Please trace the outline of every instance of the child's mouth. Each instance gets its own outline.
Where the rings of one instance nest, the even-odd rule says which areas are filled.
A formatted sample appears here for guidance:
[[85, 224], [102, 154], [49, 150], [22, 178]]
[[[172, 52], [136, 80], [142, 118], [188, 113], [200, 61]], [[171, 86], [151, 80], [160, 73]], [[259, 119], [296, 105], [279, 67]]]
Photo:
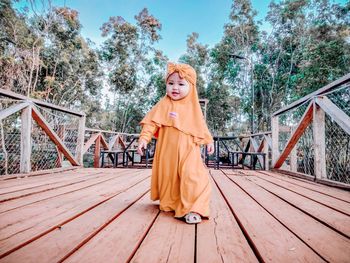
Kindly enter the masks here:
[[180, 94], [177, 92], [172, 92], [173, 97], [174, 96], [178, 96]]

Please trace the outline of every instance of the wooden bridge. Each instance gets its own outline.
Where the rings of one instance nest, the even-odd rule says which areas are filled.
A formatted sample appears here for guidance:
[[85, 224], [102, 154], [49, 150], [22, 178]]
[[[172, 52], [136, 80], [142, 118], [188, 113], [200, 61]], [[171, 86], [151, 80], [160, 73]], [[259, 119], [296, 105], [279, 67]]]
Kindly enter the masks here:
[[212, 185], [211, 218], [197, 225], [189, 225], [180, 220], [173, 218], [172, 212], [159, 212], [156, 202], [152, 202], [149, 197], [150, 169], [101, 169], [87, 168], [42, 175], [34, 175], [24, 178], [4, 179], [0, 180], [0, 262], [190, 262], [350, 262], [350, 192], [300, 179], [291, 178], [280, 174], [267, 171], [227, 170], [210, 170]]
[[[215, 145], [216, 152], [211, 159], [206, 159], [210, 169], [212, 187], [211, 218], [197, 225], [188, 225], [182, 221], [174, 218], [172, 213], [159, 212], [157, 203], [149, 199], [150, 169], [145, 169], [145, 159], [134, 160], [133, 154], [137, 135], [85, 128], [85, 114], [33, 99], [0, 88], [0, 115], [0, 188], [0, 262], [200, 262], [350, 262], [350, 147], [350, 74], [274, 113], [272, 117], [272, 130], [229, 138], [217, 137]], [[115, 169], [101, 168], [103, 155], [106, 166], [118, 165]], [[118, 152], [124, 159], [119, 166]], [[149, 151], [152, 158], [153, 144]], [[241, 169], [254, 167], [259, 170]]]

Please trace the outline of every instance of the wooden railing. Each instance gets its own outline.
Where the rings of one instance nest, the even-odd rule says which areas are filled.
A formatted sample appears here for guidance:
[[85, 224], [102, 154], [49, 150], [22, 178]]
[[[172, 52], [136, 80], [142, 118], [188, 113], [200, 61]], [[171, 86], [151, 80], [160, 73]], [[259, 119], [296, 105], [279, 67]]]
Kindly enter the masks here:
[[[53, 168], [58, 165], [62, 164], [63, 156], [72, 166], [78, 166], [82, 164], [83, 159], [83, 155], [85, 120], [85, 114], [77, 111], [71, 110], [55, 105], [26, 97], [7, 90], [0, 89], [1, 108], [0, 115], [1, 127], [2, 173], [28, 173], [34, 170], [39, 170], [47, 168]], [[69, 127], [70, 131], [69, 137], [63, 132], [62, 127]], [[41, 156], [34, 156], [32, 152], [47, 152]], [[50, 155], [50, 160], [45, 159]], [[52, 156], [53, 152], [58, 153]]]
[[[345, 183], [350, 183], [350, 120], [349, 116], [350, 112], [350, 73], [346, 76], [304, 97], [288, 106], [281, 109], [272, 115], [272, 168], [305, 173], [319, 180], [327, 180], [329, 179]], [[281, 139], [284, 135], [284, 141]]]
[[[350, 183], [350, 81], [350, 73], [346, 76], [279, 110], [272, 115], [271, 131], [232, 137], [216, 137], [215, 142], [216, 152], [214, 156], [216, 167], [220, 166], [221, 160], [225, 157], [233, 165], [232, 152], [239, 152], [239, 162], [244, 166], [251, 166], [256, 161], [248, 158], [255, 158], [262, 168], [303, 173], [319, 180], [331, 180], [346, 183]], [[101, 152], [135, 150], [138, 135], [89, 128], [85, 128], [85, 113], [68, 109], [17, 94], [7, 90], [0, 89], [0, 166], [1, 174], [22, 173], [65, 166], [89, 166], [100, 167], [101, 161]], [[109, 154], [107, 158], [114, 162], [113, 155]], [[262, 153], [252, 157], [251, 153]], [[128, 153], [127, 160], [131, 157]]]

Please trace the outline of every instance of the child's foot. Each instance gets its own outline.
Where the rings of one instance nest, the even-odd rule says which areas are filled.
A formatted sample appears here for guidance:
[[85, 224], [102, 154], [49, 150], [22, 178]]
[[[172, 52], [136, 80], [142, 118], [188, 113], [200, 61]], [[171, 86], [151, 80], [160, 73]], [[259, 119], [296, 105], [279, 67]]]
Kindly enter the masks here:
[[191, 212], [185, 215], [185, 217], [186, 223], [190, 224], [194, 224], [199, 223], [202, 221], [201, 218], [202, 217], [198, 214], [193, 212]]

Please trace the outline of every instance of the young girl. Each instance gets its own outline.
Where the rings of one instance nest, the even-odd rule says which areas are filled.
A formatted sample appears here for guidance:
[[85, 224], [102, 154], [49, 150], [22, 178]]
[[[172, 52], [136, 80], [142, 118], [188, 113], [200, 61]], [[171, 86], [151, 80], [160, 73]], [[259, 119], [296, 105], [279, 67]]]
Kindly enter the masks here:
[[213, 140], [205, 122], [199, 103], [196, 87], [196, 72], [192, 67], [186, 64], [178, 64], [168, 63], [166, 79], [166, 91], [167, 95], [161, 99], [141, 121], [142, 129], [139, 140], [138, 153], [142, 155], [142, 149], [146, 148], [153, 135], [157, 138], [157, 145], [152, 168], [151, 189], [151, 200], [160, 200], [160, 210], [165, 211], [175, 211], [175, 217], [180, 218], [184, 217], [187, 223], [197, 223], [201, 222], [201, 217], [209, 217], [209, 208], [211, 189], [208, 172], [202, 161], [200, 153], [200, 144], [206, 144], [208, 153], [212, 154], [214, 150]]

